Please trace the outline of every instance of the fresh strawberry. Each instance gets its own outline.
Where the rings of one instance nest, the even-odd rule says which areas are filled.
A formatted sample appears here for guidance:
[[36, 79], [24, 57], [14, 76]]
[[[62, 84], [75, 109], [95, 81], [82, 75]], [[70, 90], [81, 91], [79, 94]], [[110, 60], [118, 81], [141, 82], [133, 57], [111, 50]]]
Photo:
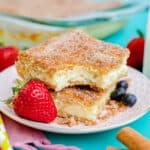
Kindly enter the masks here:
[[144, 51], [144, 45], [145, 41], [143, 36], [139, 30], [138, 32], [140, 35], [140, 37], [135, 38], [130, 41], [127, 46], [128, 49], [129, 47], [130, 52], [130, 56], [127, 63], [128, 65], [133, 67], [139, 70], [142, 70], [143, 59]]
[[[13, 101], [13, 106], [15, 113], [24, 118], [40, 122], [43, 122], [47, 123], [52, 121], [56, 118], [57, 114], [57, 111], [55, 105], [51, 96], [46, 86], [41, 82], [37, 80], [30, 80], [19, 92]], [[14, 91], [19, 89], [17, 89], [17, 88], [13, 88]]]
[[17, 48], [13, 46], [8, 46], [10, 47], [0, 47], [0, 71], [1, 71], [10, 66], [14, 64], [17, 59], [18, 53], [19, 52], [18, 48]]

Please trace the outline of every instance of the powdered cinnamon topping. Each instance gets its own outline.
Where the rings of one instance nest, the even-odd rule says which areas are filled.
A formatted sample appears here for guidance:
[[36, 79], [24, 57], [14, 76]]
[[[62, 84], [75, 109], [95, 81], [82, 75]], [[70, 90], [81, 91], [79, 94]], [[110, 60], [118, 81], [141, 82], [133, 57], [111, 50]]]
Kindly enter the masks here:
[[57, 38], [53, 40], [49, 40], [43, 43], [36, 47], [34, 47], [28, 50], [21, 55], [24, 55], [34, 57], [39, 64], [49, 66], [49, 69], [59, 68], [63, 67], [64, 69], [63, 65], [68, 64], [72, 65], [76, 64], [80, 65], [80, 64], [97, 67], [102, 71], [100, 72], [106, 72], [110, 70], [114, 69], [124, 62], [124, 59], [129, 56], [129, 52], [128, 49], [122, 48], [119, 46], [97, 40], [93, 38], [79, 29], [75, 29], [62, 35]]
[[106, 90], [101, 89], [98, 91], [91, 90], [90, 88], [82, 87], [83, 88], [75, 87], [76, 88], [70, 87], [71, 88], [67, 88], [62, 90], [58, 92], [52, 92], [51, 90], [51, 94], [53, 97], [53, 99], [58, 99], [62, 101], [66, 101], [67, 98], [68, 103], [74, 99], [75, 99], [76, 102], [80, 102], [82, 105], [87, 106], [87, 107], [95, 104], [103, 98], [101, 97], [105, 97], [106, 93], [108, 93], [114, 88], [104, 89]]

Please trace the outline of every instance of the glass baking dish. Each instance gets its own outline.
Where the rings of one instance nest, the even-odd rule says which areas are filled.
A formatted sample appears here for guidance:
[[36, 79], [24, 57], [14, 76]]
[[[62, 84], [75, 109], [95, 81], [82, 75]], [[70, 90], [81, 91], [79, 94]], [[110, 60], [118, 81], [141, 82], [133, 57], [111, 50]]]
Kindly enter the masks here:
[[[95, 11], [88, 13], [81, 14], [76, 16], [69, 17], [56, 19], [45, 19], [35, 18], [24, 16], [1, 12], [0, 15], [0, 41], [1, 45], [15, 45], [22, 49], [25, 49], [32, 46], [37, 44], [49, 38], [51, 38], [55, 37], [63, 32], [64, 32], [73, 28], [80, 27], [86, 32], [97, 38], [101, 39], [107, 37], [107, 36], [112, 34], [120, 29], [127, 21], [129, 16], [133, 14], [146, 8], [148, 4], [148, 0], [142, 0], [144, 1], [136, 0], [118, 0], [119, 4], [115, 7], [104, 10], [99, 11]], [[101, 3], [105, 1], [99, 0], [89, 0], [93, 3]]]

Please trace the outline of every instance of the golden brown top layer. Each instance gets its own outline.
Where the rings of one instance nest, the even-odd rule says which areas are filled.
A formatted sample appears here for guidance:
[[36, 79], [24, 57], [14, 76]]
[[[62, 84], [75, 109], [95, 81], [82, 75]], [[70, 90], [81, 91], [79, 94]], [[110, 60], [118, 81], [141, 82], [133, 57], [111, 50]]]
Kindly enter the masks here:
[[120, 2], [114, 2], [116, 1], [111, 2], [95, 3], [91, 3], [90, 1], [86, 0], [37, 0], [33, 1], [29, 0], [0, 0], [0, 11], [20, 15], [32, 17], [48, 19], [53, 18], [61, 18], [74, 16], [99, 10], [102, 10], [118, 6], [120, 5]]
[[49, 40], [39, 45], [24, 52], [20, 52], [20, 56], [26, 57], [30, 57], [32, 59], [42, 67], [44, 67], [52, 71], [52, 70], [63, 69], [66, 67], [71, 67], [75, 65], [83, 66], [89, 68], [95, 69], [103, 73], [107, 72], [120, 66], [126, 60], [129, 55], [129, 53], [128, 49], [120, 48], [122, 47], [118, 46], [101, 41], [97, 40], [83, 32], [83, 31], [79, 29], [75, 29], [56, 38], [52, 40]]
[[77, 87], [71, 88], [72, 87], [68, 88], [62, 90], [58, 92], [53, 92], [51, 91], [52, 96], [54, 99], [58, 99], [63, 101], [64, 98], [65, 102], [67, 100], [69, 104], [69, 100], [72, 101], [76, 102], [75, 103], [79, 102], [87, 106], [90, 106], [96, 103], [102, 99], [105, 95], [108, 95], [108, 92], [112, 91], [109, 89], [102, 90], [102, 89], [98, 91], [95, 91], [86, 87]]

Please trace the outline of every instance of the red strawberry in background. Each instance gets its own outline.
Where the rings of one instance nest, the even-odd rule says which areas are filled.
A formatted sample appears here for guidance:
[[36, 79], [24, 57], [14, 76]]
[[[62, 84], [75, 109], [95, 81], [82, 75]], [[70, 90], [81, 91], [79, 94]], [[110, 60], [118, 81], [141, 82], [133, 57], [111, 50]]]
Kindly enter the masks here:
[[0, 47], [0, 71], [1, 71], [10, 66], [14, 64], [17, 59], [17, 58], [19, 52], [18, 48], [17, 48], [13, 46], [8, 46], [10, 47]]
[[145, 42], [143, 34], [142, 35], [141, 31], [138, 30], [138, 35], [139, 33], [140, 37], [134, 38], [128, 43], [127, 47], [130, 51], [130, 58], [129, 56], [127, 64], [128, 64], [128, 65], [133, 67], [141, 71], [142, 71], [143, 60], [144, 52], [144, 44]]
[[[51, 96], [46, 86], [41, 82], [37, 80], [31, 80], [22, 88], [14, 99], [13, 102], [13, 106], [15, 113], [24, 118], [36, 121], [41, 122], [47, 123], [52, 121], [56, 118], [57, 114], [57, 111], [55, 105]], [[13, 90], [18, 90], [17, 87], [14, 87]]]

